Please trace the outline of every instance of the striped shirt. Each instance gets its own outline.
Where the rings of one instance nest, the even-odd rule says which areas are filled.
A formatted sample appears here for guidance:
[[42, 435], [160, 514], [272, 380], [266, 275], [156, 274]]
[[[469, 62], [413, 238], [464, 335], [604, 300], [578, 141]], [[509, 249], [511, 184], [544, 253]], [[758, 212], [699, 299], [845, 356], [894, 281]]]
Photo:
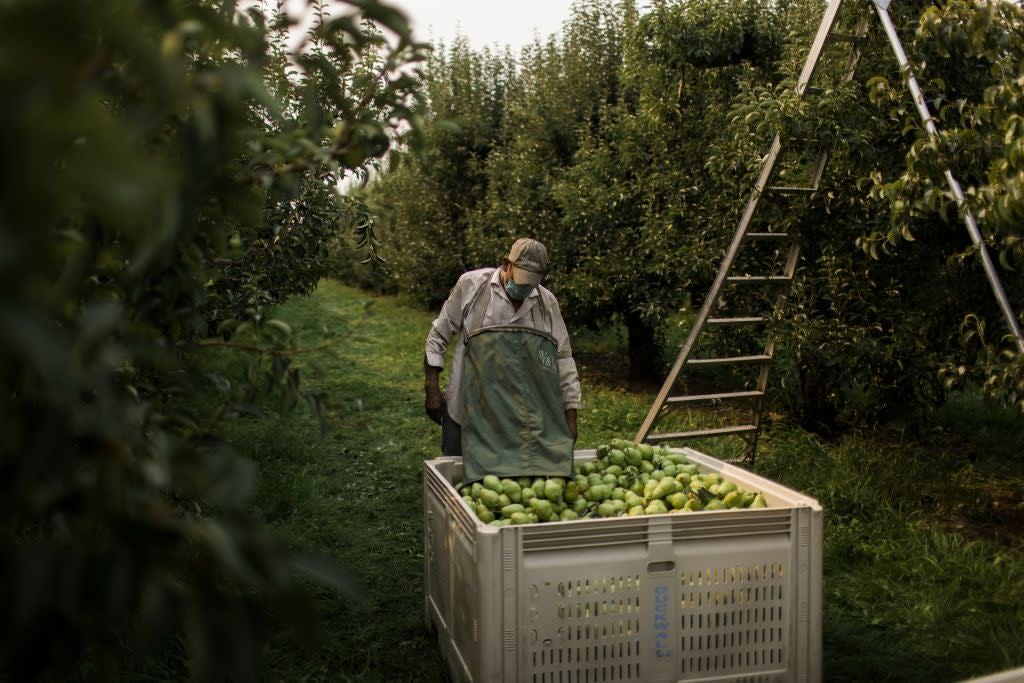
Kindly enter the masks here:
[[[469, 331], [463, 329], [476, 295], [487, 280], [491, 289], [491, 297], [481, 322], [482, 327], [503, 325], [528, 327], [548, 333], [556, 340], [561, 390], [564, 410], [582, 408], [579, 379], [567, 331], [556, 299], [552, 293], [542, 286], [536, 286], [517, 311], [499, 279], [500, 269], [486, 268], [464, 273], [459, 279], [432, 325], [426, 340], [425, 352], [427, 365], [443, 369], [445, 353], [451, 341], [460, 335], [464, 340]], [[464, 416], [461, 388], [465, 344], [457, 343], [454, 351], [451, 371], [445, 393], [448, 413], [455, 422], [461, 424]]]

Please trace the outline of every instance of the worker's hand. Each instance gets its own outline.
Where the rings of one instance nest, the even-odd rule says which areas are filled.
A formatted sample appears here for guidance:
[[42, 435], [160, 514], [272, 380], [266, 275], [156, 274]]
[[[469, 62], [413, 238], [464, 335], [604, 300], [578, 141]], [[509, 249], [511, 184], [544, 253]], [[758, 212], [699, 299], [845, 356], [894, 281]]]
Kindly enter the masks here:
[[443, 417], [446, 411], [446, 403], [443, 394], [438, 388], [432, 387], [427, 387], [426, 391], [425, 406], [426, 414], [431, 420], [440, 425]]
[[570, 434], [574, 442], [578, 439], [577, 425], [577, 413], [576, 409], [566, 409], [565, 412], [566, 423]]
[[435, 422], [440, 425], [446, 412], [446, 404], [444, 396], [440, 389], [439, 379], [441, 372], [441, 368], [429, 365], [426, 357], [424, 357], [425, 385], [425, 409], [428, 417]]

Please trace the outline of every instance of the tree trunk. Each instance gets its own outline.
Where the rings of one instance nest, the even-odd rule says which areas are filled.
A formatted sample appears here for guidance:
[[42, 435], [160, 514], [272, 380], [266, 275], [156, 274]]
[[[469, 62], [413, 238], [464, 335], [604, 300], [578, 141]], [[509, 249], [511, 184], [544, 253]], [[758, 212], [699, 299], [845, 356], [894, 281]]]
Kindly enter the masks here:
[[660, 349], [656, 339], [655, 328], [633, 314], [626, 314], [625, 319], [628, 335], [629, 375], [630, 380], [634, 382], [657, 382], [661, 380], [659, 363]]
[[837, 430], [837, 411], [833, 402], [829, 400], [827, 384], [823, 381], [818, 372], [801, 365], [798, 370], [802, 397], [801, 426], [805, 429], [824, 436], [830, 436]]

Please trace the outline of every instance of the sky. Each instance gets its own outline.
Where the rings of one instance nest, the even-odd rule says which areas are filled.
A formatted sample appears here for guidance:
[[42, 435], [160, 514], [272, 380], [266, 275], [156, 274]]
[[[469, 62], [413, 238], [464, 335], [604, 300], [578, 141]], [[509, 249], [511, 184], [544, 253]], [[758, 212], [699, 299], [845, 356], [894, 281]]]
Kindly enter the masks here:
[[[513, 2], [506, 0], [386, 0], [388, 4], [403, 10], [410, 20], [416, 40], [423, 42], [443, 41], [449, 44], [459, 31], [468, 39], [472, 47], [479, 49], [488, 46], [510, 46], [515, 54], [537, 36], [545, 40], [553, 33], [560, 33], [562, 23], [569, 18], [573, 0], [520, 0]], [[293, 17], [301, 17], [306, 13], [309, 0], [285, 0], [286, 8]], [[301, 40], [303, 30], [295, 30], [296, 40]], [[338, 7], [350, 12], [351, 6], [338, 3]]]
[[414, 34], [418, 40], [443, 40], [450, 43], [458, 30], [467, 37], [474, 48], [480, 48], [496, 44], [500, 46], [510, 45], [515, 53], [537, 35], [543, 39], [552, 33], [559, 32], [562, 24], [569, 17], [572, 0], [519, 0], [512, 2], [505, 0], [391, 0], [392, 4], [404, 10], [412, 22]]

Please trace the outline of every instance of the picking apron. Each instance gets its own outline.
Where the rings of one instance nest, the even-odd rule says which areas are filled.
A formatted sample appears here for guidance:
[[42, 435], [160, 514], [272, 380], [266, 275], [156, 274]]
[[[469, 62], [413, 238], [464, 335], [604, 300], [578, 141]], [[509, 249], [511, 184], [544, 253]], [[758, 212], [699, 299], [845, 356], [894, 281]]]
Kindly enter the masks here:
[[491, 297], [491, 282], [487, 280], [472, 307], [463, 363], [462, 388], [464, 400], [464, 413], [461, 442], [466, 481], [478, 481], [488, 474], [504, 477], [533, 476], [573, 476], [573, 440], [565, 420], [557, 358], [557, 342], [552, 336], [540, 330], [518, 326], [480, 326]]

